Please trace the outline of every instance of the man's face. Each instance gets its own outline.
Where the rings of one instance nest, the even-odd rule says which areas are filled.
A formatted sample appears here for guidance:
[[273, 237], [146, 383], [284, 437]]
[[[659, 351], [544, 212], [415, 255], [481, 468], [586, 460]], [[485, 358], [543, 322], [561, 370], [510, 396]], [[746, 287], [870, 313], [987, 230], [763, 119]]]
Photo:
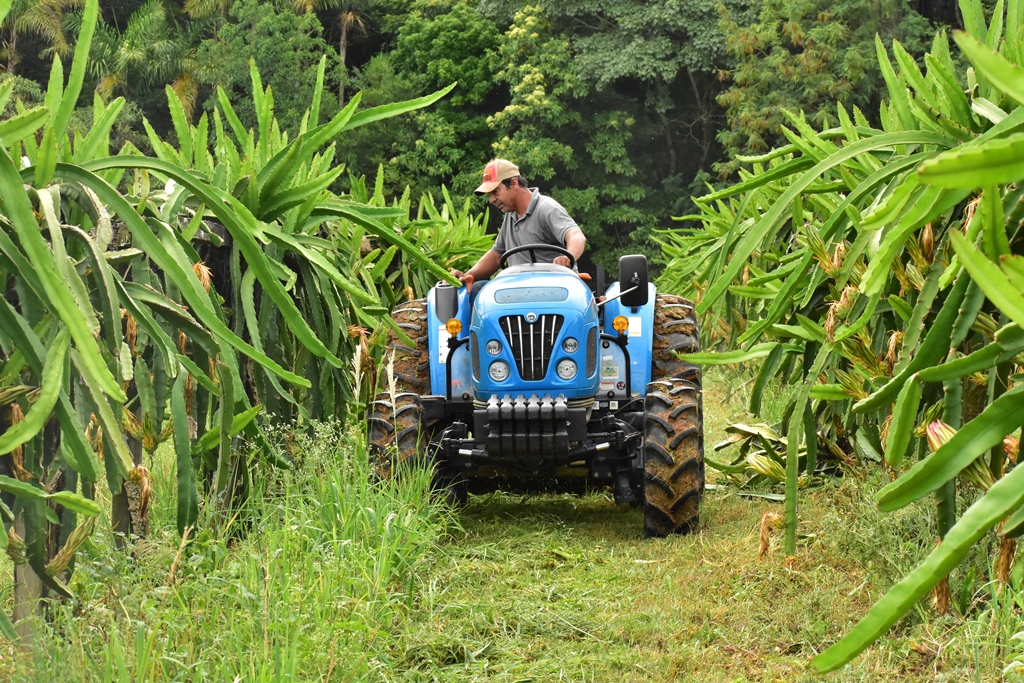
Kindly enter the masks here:
[[504, 213], [506, 213], [511, 210], [513, 205], [512, 198], [513, 189], [508, 187], [501, 183], [493, 190], [488, 195], [488, 200], [490, 204]]

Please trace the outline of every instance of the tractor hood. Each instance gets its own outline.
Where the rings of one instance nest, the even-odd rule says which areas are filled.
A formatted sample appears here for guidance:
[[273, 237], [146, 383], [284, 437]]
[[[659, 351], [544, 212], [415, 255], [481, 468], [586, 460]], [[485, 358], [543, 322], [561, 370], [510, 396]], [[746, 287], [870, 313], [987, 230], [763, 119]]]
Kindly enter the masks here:
[[574, 272], [560, 266], [546, 265], [510, 267], [483, 287], [476, 298], [475, 310], [485, 315], [495, 312], [506, 312], [509, 306], [515, 307], [536, 304], [550, 305], [554, 309], [568, 309], [583, 311], [595, 305], [592, 291]]
[[494, 395], [562, 394], [567, 398], [594, 396], [598, 384], [597, 361], [599, 329], [594, 294], [576, 273], [564, 267], [547, 264], [533, 264], [508, 268], [481, 289], [473, 307], [470, 346], [473, 367], [474, 393], [477, 400], [485, 400]]

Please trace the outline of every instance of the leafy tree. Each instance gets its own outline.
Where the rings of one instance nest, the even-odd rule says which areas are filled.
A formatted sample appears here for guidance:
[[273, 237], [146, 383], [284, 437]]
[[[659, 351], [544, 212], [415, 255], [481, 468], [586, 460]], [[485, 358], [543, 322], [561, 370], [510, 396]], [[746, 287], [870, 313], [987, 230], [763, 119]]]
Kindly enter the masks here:
[[555, 177], [555, 165], [574, 166], [574, 149], [559, 138], [562, 126], [574, 126], [582, 123], [582, 115], [570, 106], [570, 100], [576, 89], [576, 76], [568, 40], [554, 31], [539, 5], [529, 5], [517, 14], [511, 27], [502, 37], [498, 51], [498, 62], [504, 66], [495, 75], [496, 79], [508, 84], [512, 98], [511, 103], [492, 117], [490, 123], [500, 136], [494, 148], [499, 155], [513, 159], [530, 170], [533, 175], [543, 178]]
[[644, 188], [631, 182], [638, 171], [625, 149], [636, 121], [629, 113], [612, 107], [600, 98], [586, 99], [587, 87], [579, 81], [569, 41], [555, 29], [544, 9], [534, 4], [516, 13], [511, 27], [500, 38], [497, 62], [502, 65], [495, 78], [508, 86], [512, 101], [488, 120], [495, 132], [494, 155], [516, 160], [528, 178], [563, 203], [589, 237], [591, 257], [598, 252], [609, 265], [615, 254], [615, 247], [624, 248], [630, 231], [654, 216], [635, 207], [646, 195]]
[[[248, 64], [253, 59], [272, 88], [279, 124], [285, 129], [296, 130], [301, 122], [305, 103], [311, 101], [316, 83], [318, 62], [324, 54], [328, 59], [328, 71], [333, 72], [338, 60], [337, 53], [322, 38], [323, 27], [314, 13], [298, 14], [267, 0], [236, 0], [228, 10], [228, 21], [219, 28], [216, 37], [203, 40], [196, 55], [202, 67], [199, 71], [199, 82], [224, 89], [245, 126], [254, 126], [256, 122]], [[217, 101], [215, 94], [206, 101], [205, 108], [211, 110]]]
[[185, 0], [183, 7], [184, 11], [193, 19], [200, 20], [214, 20], [218, 25], [227, 21], [229, 10], [236, 0]]
[[[913, 55], [922, 55], [932, 32], [929, 22], [902, 0], [881, 0], [877, 4], [845, 0], [837, 3], [824, 0], [766, 0], [755, 22], [746, 22], [727, 11], [723, 13], [722, 24], [729, 53], [736, 61], [731, 85], [717, 100], [726, 110], [729, 125], [718, 135], [730, 158], [737, 154], [761, 153], [781, 141], [780, 127], [785, 120], [783, 110], [803, 111], [811, 123], [821, 128], [835, 124], [835, 101], [864, 110], [874, 109], [883, 82], [876, 64], [874, 38], [878, 33], [888, 45], [895, 38]], [[733, 170], [733, 162], [718, 165], [723, 174]]]
[[380, 24], [394, 30], [394, 50], [373, 57], [365, 66], [354, 69], [350, 84], [362, 91], [363, 102], [370, 105], [431, 93], [457, 82], [453, 92], [430, 109], [375, 123], [356, 131], [342, 142], [341, 153], [349, 160], [356, 174], [373, 175], [380, 164], [385, 165], [388, 185], [397, 189], [409, 185], [416, 193], [435, 191], [440, 184], [452, 188], [457, 197], [468, 197], [479, 181], [479, 169], [492, 154], [495, 136], [487, 117], [509, 102], [503, 85], [495, 81], [497, 44], [501, 35], [496, 25], [463, 0], [448, 0], [438, 3], [414, 3], [406, 14], [397, 13], [398, 8], [381, 7], [396, 13], [380, 17]]
[[722, 120], [714, 98], [721, 88], [716, 75], [730, 63], [725, 47], [725, 38], [718, 25], [717, 9], [723, 6], [738, 17], [751, 16], [750, 3], [745, 0], [697, 0], [690, 2], [636, 2], [632, 0], [615, 0], [598, 4], [587, 0], [572, 0], [551, 5], [550, 11], [556, 13], [572, 43], [575, 64], [581, 80], [599, 92], [630, 94], [640, 100], [638, 114], [648, 119], [653, 133], [664, 150], [662, 176], [671, 178], [681, 173], [692, 178], [697, 169], [687, 167], [679, 148], [696, 144], [699, 149], [698, 168], [703, 168], [716, 150], [714, 142], [715, 130]]
[[336, 20], [339, 33], [338, 42], [339, 95], [338, 99], [339, 107], [344, 105], [345, 99], [345, 82], [347, 74], [347, 67], [348, 49], [351, 39], [350, 34], [355, 31], [367, 34], [367, 15], [372, 4], [371, 0], [293, 0], [293, 5], [298, 12], [310, 12], [316, 9], [328, 9], [336, 12]]
[[402, 150], [393, 160], [400, 173], [421, 174], [435, 186], [440, 183], [451, 184], [459, 194], [469, 194], [478, 182], [479, 169], [490, 155], [494, 134], [488, 125], [487, 116], [507, 100], [495, 82], [496, 47], [500, 38], [497, 27], [467, 3], [458, 1], [448, 12], [434, 16], [412, 15], [402, 26], [398, 34], [394, 60], [396, 67], [407, 74], [422, 95], [458, 82], [456, 89], [436, 107], [417, 113], [412, 125], [418, 134], [415, 144]]
[[65, 14], [72, 10], [81, 9], [84, 4], [83, 0], [14, 0], [0, 30], [2, 37], [0, 58], [6, 59], [5, 72], [14, 74], [20, 58], [18, 51], [18, 40], [20, 34], [28, 34], [41, 37], [48, 46], [40, 57], [55, 54], [63, 58], [71, 54], [73, 47], [64, 30]]
[[654, 145], [636, 143], [649, 136], [642, 103], [636, 96], [618, 97], [618, 93], [604, 91], [582, 76], [574, 43], [557, 27], [547, 9], [533, 4], [516, 13], [511, 27], [502, 35], [498, 50], [498, 80], [508, 85], [512, 101], [488, 121], [497, 135], [495, 154], [516, 160], [530, 179], [552, 183], [545, 189], [562, 202], [584, 228], [591, 243], [591, 251], [609, 266], [621, 252], [636, 249], [635, 234], [640, 227], [657, 222], [657, 203], [648, 200], [647, 170], [655, 164], [645, 158], [644, 169], [635, 161]]
[[[120, 92], [138, 100], [149, 100], [167, 84], [171, 84], [190, 116], [200, 90], [197, 75], [199, 67], [195, 49], [199, 42], [202, 25], [198, 23], [179, 26], [173, 19], [164, 3], [159, 0], [148, 0], [129, 17], [123, 32], [108, 23], [98, 26], [90, 61], [90, 73], [98, 79], [96, 90], [105, 100]], [[162, 109], [165, 105], [161, 94], [157, 105]]]

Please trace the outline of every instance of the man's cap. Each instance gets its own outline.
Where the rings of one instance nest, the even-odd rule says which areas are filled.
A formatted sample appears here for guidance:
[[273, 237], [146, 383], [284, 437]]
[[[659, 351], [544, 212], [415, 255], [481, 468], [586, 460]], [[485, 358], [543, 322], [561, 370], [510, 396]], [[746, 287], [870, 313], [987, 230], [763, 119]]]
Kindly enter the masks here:
[[483, 182], [474, 192], [486, 194], [494, 190], [500, 183], [503, 180], [519, 176], [520, 174], [519, 168], [511, 162], [503, 159], [496, 159], [491, 161], [485, 166], [482, 178]]

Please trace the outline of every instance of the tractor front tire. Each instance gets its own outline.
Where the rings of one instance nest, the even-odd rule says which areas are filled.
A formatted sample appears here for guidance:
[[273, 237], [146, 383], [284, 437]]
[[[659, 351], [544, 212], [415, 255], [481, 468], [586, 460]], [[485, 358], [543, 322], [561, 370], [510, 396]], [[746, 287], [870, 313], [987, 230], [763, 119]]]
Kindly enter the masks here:
[[657, 293], [655, 301], [653, 336], [652, 380], [680, 377], [700, 384], [700, 371], [699, 367], [679, 359], [678, 355], [700, 351], [699, 329], [692, 302], [680, 296], [662, 293]]
[[369, 448], [374, 471], [383, 479], [392, 479], [400, 468], [417, 463], [425, 450], [422, 410], [418, 395], [410, 392], [402, 392], [392, 396], [387, 393], [379, 394], [369, 407]]
[[652, 538], [697, 531], [699, 524], [699, 513], [705, 482], [703, 447], [702, 400], [700, 384], [683, 378], [672, 378], [648, 383], [645, 401], [644, 437], [644, 501], [643, 512], [645, 533]]

